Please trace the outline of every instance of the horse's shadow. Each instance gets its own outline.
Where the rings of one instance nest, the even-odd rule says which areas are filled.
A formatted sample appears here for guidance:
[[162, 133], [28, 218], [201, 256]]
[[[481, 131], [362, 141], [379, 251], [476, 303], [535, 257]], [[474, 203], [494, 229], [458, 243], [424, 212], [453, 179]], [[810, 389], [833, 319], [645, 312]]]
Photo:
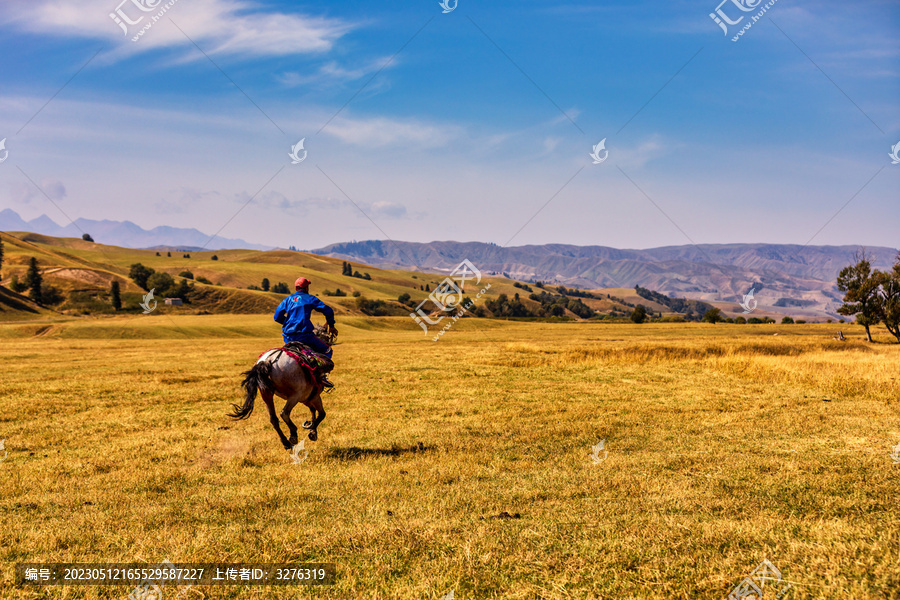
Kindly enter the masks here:
[[354, 446], [348, 447], [335, 447], [330, 449], [327, 453], [328, 457], [343, 461], [349, 461], [371, 456], [389, 457], [393, 457], [410, 454], [422, 453], [433, 449], [419, 441], [417, 444], [406, 446], [393, 445], [389, 448], [362, 448]]

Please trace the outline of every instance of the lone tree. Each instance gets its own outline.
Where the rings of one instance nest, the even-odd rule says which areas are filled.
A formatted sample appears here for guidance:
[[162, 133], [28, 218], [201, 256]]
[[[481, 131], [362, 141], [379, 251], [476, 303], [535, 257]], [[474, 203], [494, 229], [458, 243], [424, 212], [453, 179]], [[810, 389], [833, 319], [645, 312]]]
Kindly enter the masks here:
[[111, 285], [111, 299], [113, 308], [117, 311], [121, 310], [122, 306], [120, 291], [120, 285], [118, 281], [114, 280]]
[[25, 283], [29, 291], [29, 296], [36, 302], [41, 303], [42, 299], [42, 294], [41, 287], [43, 282], [37, 259], [35, 257], [31, 257], [29, 264], [29, 268], [26, 275]]
[[150, 289], [147, 285], [148, 278], [155, 273], [154, 269], [145, 266], [140, 263], [131, 264], [129, 276], [137, 285], [146, 291]]
[[82, 239], [85, 241], [90, 242], [94, 242], [94, 240], [89, 233], [85, 233], [82, 235]]
[[881, 306], [880, 310], [882, 321], [890, 333], [900, 342], [900, 253], [897, 258], [892, 270], [888, 272], [878, 272], [880, 287], [879, 293]]
[[718, 308], [714, 307], [706, 311], [701, 321], [714, 324], [720, 322], [724, 322], [725, 320], [721, 310]]
[[264, 278], [261, 283], [261, 289], [264, 291], [268, 292], [270, 288], [270, 282], [268, 278]]
[[647, 319], [647, 313], [645, 308], [639, 303], [632, 312], [630, 318], [634, 323], [639, 324], [644, 323]]
[[872, 272], [870, 260], [864, 251], [856, 255], [857, 263], [842, 269], [837, 278], [837, 285], [839, 290], [846, 293], [843, 299], [844, 304], [836, 310], [840, 314], [850, 316], [856, 315], [856, 322], [864, 327], [868, 343], [872, 341], [870, 327], [877, 324], [881, 316], [881, 305], [879, 294], [880, 277], [877, 271]]

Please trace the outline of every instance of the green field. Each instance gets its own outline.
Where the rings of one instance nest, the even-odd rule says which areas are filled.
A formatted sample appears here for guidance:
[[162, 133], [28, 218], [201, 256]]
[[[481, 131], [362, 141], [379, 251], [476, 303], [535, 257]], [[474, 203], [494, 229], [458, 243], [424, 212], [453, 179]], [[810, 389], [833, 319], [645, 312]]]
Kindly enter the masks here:
[[[848, 342], [833, 341], [838, 325], [551, 324], [465, 319], [435, 343], [407, 318], [340, 318], [333, 393], [323, 397], [328, 414], [306, 461], [295, 466], [276, 438], [261, 402], [249, 420], [235, 423], [224, 415], [241, 396], [240, 376], [262, 351], [280, 344], [279, 330], [269, 316], [153, 316], [0, 324], [0, 439], [5, 439], [7, 458], [0, 465], [0, 598], [126, 598], [132, 587], [53, 587], [33, 591], [13, 586], [13, 565], [18, 562], [333, 562], [340, 574], [334, 587], [194, 587], [181, 598], [441, 599], [452, 589], [457, 599], [506, 598], [524, 599], [723, 598], [766, 557], [794, 584], [785, 598], [900, 599], [900, 467], [888, 456], [900, 440], [900, 348], [881, 330], [876, 344], [862, 343], [861, 328], [842, 324]], [[605, 438], [607, 459], [594, 465], [588, 453]]]

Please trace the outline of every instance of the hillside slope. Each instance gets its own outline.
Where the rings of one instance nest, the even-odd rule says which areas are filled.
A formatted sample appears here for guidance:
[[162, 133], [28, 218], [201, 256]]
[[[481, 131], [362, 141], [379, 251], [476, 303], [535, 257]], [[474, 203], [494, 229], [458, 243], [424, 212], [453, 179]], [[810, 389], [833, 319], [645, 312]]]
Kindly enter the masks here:
[[[503, 248], [493, 244], [448, 241], [428, 243], [365, 241], [331, 245], [313, 252], [325, 256], [362, 261], [382, 267], [400, 267], [434, 271], [449, 270], [466, 257], [485, 272], [502, 274], [524, 281], [537, 280], [584, 288], [632, 288], [637, 285], [667, 294], [711, 302], [740, 302], [753, 286], [760, 307], [772, 310], [789, 307], [801, 310], [804, 315], [834, 317], [842, 296], [836, 289], [835, 280], [840, 269], [854, 261], [858, 246], [813, 246], [758, 244], [737, 244], [664, 247], [644, 250], [624, 250], [599, 246], [578, 246], [555, 244]], [[874, 268], [889, 269], [897, 253], [896, 249], [878, 247], [866, 249], [874, 258]]]

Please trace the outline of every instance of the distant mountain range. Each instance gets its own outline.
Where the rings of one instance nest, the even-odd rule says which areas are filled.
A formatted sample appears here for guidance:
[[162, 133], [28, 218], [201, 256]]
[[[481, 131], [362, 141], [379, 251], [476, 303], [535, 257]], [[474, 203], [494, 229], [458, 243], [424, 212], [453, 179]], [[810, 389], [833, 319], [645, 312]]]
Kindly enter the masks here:
[[163, 247], [170, 249], [197, 251], [201, 248], [212, 250], [243, 248], [261, 250], [274, 249], [270, 246], [250, 243], [240, 239], [232, 239], [216, 237], [210, 241], [211, 236], [196, 229], [181, 228], [162, 226], [147, 230], [129, 221], [122, 221], [78, 219], [66, 226], [60, 226], [44, 214], [30, 221], [25, 221], [14, 211], [8, 208], [0, 211], [0, 231], [23, 231], [58, 237], [82, 237], [82, 232], [90, 234], [96, 242], [130, 248], [150, 248]]
[[[792, 307], [792, 314], [835, 317], [843, 295], [836, 288], [836, 276], [843, 267], [853, 263], [860, 246], [808, 246], [777, 244], [718, 244], [673, 246], [642, 250], [624, 250], [600, 246], [580, 246], [553, 244], [503, 248], [493, 244], [451, 241], [424, 243], [380, 241], [364, 241], [331, 245], [311, 252], [386, 268], [401, 268], [448, 273], [466, 258], [485, 273], [503, 275], [523, 281], [541, 281], [581, 288], [632, 288], [637, 285], [669, 295], [707, 301], [741, 302], [752, 287], [759, 307]], [[888, 270], [898, 253], [896, 249], [881, 247], [865, 247], [874, 258], [873, 267]]]

